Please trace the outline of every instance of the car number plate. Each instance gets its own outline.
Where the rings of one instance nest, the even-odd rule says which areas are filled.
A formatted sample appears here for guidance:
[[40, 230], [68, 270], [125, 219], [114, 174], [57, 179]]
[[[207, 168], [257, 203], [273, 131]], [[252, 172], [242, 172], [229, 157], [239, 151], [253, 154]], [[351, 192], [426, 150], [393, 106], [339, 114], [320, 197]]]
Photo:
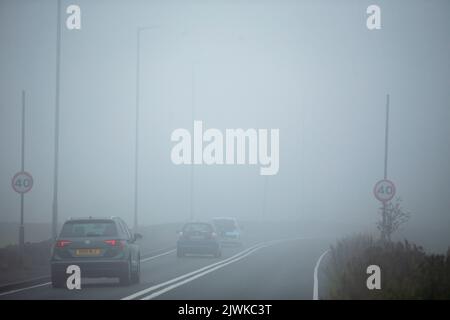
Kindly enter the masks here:
[[76, 249], [76, 255], [79, 256], [95, 256], [100, 255], [100, 249]]

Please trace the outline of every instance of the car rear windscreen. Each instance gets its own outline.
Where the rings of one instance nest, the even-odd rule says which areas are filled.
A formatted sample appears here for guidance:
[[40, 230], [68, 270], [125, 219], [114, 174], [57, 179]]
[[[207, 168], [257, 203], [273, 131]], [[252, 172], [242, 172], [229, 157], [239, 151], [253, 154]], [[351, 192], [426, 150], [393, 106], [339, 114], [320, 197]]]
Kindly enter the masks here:
[[60, 236], [69, 238], [70, 237], [105, 237], [116, 236], [118, 235], [116, 225], [113, 221], [74, 221], [72, 222], [66, 222], [63, 227]]
[[190, 223], [192, 224], [187, 224], [183, 229], [183, 231], [187, 233], [194, 232], [212, 232], [213, 230], [212, 226], [208, 224], [202, 223]]

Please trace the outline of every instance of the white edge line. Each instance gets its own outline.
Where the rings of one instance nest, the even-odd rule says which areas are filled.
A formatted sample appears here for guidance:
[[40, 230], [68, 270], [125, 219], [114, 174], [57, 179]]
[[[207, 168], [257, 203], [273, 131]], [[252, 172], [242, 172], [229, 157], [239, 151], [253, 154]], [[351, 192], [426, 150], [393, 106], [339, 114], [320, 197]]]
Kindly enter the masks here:
[[147, 288], [143, 290], [137, 292], [131, 295], [125, 297], [120, 300], [130, 300], [146, 294], [151, 291], [155, 290], [159, 288], [172, 283], [178, 281], [196, 274], [205, 270], [224, 263], [244, 254], [249, 251], [257, 247], [262, 245], [263, 244], [258, 244], [244, 250], [228, 258], [206, 266], [188, 273], [177, 277], [167, 281]]
[[142, 298], [140, 299], [143, 300], [149, 300], [159, 296], [186, 283], [190, 282], [205, 275], [232, 263], [236, 262], [246, 257], [254, 252], [259, 250], [268, 246], [269, 245], [264, 245], [266, 246], [261, 246], [257, 247], [250, 251], [230, 261], [221, 264], [204, 271], [186, 279], [164, 288], [149, 295]]
[[314, 269], [314, 279], [313, 296], [313, 300], [319, 300], [318, 285], [318, 271], [320, 264], [320, 263], [323, 258], [329, 251], [330, 250], [326, 250], [326, 251], [322, 253], [317, 262]]
[[238, 257], [239, 256], [244, 254], [251, 250], [264, 245], [265, 247], [269, 245], [278, 243], [279, 242], [300, 240], [311, 239], [310, 237], [297, 237], [293, 238], [284, 238], [260, 243], [246, 249], [224, 260], [206, 266], [188, 273], [167, 281], [147, 288], [125, 297], [120, 300], [131, 300], [144, 295], [149, 292], [183, 279], [189, 277], [205, 270], [227, 262]]
[[163, 256], [170, 254], [176, 251], [176, 249], [172, 249], [172, 250], [166, 252], [153, 256], [146, 258], [140, 260], [140, 262], [146, 262], [157, 258]]
[[0, 296], [8, 295], [11, 294], [26, 290], [35, 288], [50, 285], [51, 283], [52, 282], [48, 282], [44, 283], [28, 287], [17, 289], [1, 293], [0, 292]]

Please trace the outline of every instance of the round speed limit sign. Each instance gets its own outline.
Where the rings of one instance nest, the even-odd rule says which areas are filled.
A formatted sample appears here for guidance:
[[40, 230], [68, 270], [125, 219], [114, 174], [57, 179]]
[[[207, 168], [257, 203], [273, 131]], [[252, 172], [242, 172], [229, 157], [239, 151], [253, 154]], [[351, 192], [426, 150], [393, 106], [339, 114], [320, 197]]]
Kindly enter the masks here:
[[377, 199], [382, 202], [386, 202], [390, 200], [394, 197], [396, 191], [395, 186], [392, 181], [386, 180], [380, 180], [375, 184], [374, 189], [374, 194]]
[[32, 176], [28, 173], [23, 171], [24, 172], [19, 172], [15, 174], [12, 180], [12, 186], [14, 190], [18, 193], [26, 193], [31, 190], [31, 189], [33, 185], [33, 180]]

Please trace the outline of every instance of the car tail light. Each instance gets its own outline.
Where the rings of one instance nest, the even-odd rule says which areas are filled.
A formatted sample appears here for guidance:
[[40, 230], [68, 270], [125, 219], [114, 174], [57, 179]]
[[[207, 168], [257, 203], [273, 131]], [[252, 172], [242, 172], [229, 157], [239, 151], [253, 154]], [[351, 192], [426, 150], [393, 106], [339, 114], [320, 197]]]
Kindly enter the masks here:
[[70, 244], [71, 242], [72, 241], [64, 240], [58, 240], [56, 243], [56, 247], [61, 248], [62, 248]]
[[105, 240], [104, 242], [109, 245], [111, 246], [118, 247], [122, 247], [124, 246], [124, 242], [123, 240], [119, 240], [113, 239], [111, 240]]

